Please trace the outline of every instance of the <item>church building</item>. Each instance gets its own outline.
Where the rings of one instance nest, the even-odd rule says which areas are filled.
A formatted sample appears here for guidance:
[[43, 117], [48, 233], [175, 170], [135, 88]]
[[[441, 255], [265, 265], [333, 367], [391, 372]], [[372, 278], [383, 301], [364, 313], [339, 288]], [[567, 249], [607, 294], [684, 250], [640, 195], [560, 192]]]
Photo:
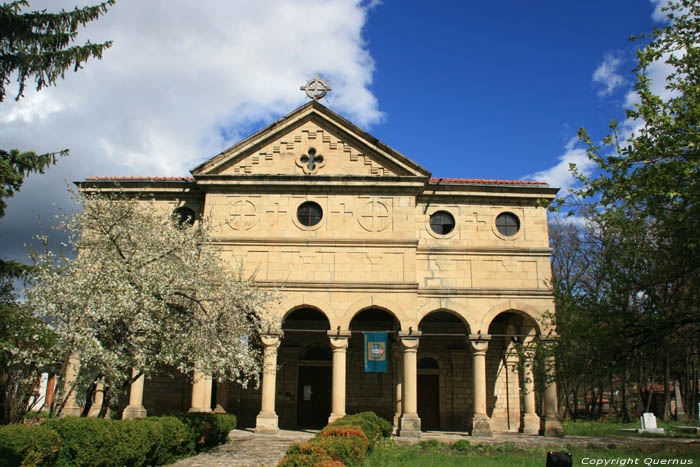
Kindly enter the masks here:
[[[262, 385], [258, 389], [214, 381], [205, 375], [195, 375], [194, 383], [168, 374], [134, 381], [124, 418], [155, 415], [174, 410], [221, 411], [238, 414], [240, 424], [262, 432], [288, 428], [318, 428], [345, 414], [371, 410], [394, 423], [399, 436], [418, 436], [425, 430], [452, 430], [488, 437], [492, 432], [563, 434], [557, 411], [556, 385], [550, 377], [536, 394], [531, 362], [534, 338], [554, 339], [551, 321], [554, 309], [546, 209], [537, 201], [553, 199], [558, 190], [540, 182], [433, 178], [430, 172], [318, 102], [314, 99], [190, 171], [193, 177], [89, 178], [76, 184], [84, 191], [125, 191], [152, 195], [187, 222], [207, 217], [214, 226], [213, 239], [225, 262], [255, 276], [258, 286], [280, 289], [281, 301], [274, 305], [282, 323], [280, 329], [269, 329], [261, 337], [264, 357]], [[469, 150], [455, 141], [455, 151]]]

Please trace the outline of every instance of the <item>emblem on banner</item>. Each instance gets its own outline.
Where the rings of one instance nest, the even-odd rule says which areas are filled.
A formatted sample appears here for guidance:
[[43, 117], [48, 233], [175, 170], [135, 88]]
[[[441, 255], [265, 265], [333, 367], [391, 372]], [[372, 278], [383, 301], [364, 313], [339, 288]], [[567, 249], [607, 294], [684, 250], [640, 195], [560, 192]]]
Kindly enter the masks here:
[[368, 359], [372, 361], [384, 361], [386, 357], [385, 342], [368, 342]]

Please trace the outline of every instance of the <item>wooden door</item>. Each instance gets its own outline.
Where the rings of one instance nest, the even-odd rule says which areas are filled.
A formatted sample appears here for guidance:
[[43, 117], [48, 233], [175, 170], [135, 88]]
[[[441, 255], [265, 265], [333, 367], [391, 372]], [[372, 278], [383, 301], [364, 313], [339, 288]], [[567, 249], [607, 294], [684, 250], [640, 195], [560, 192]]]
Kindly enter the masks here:
[[332, 368], [329, 366], [299, 366], [298, 391], [298, 417], [297, 415], [298, 426], [304, 428], [321, 428], [327, 425], [331, 409], [331, 398]]
[[425, 375], [419, 374], [417, 382], [417, 404], [418, 414], [421, 420], [421, 428], [423, 431], [430, 430], [437, 430], [440, 428], [439, 413], [439, 375]]

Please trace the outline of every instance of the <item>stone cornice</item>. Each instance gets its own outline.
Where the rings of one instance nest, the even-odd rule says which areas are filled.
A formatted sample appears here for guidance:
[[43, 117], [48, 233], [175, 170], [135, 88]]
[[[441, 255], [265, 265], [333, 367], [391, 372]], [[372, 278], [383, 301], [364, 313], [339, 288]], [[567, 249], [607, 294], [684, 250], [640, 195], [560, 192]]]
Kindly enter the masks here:
[[537, 256], [550, 257], [553, 250], [550, 248], [528, 248], [524, 247], [518, 248], [476, 247], [455, 247], [451, 248], [431, 247], [421, 247], [419, 246], [416, 251], [416, 256], [439, 255], [451, 256], [480, 255], [489, 256], [493, 255], [510, 256]]
[[421, 288], [417, 291], [419, 296], [440, 298], [449, 297], [463, 297], [472, 296], [495, 297], [511, 297], [515, 298], [524, 297], [530, 297], [553, 298], [552, 290], [548, 289], [497, 289], [475, 288]]
[[410, 240], [372, 239], [347, 239], [309, 240], [302, 238], [272, 238], [250, 237], [213, 237], [212, 242], [220, 245], [224, 244], [231, 245], [265, 245], [287, 247], [317, 247], [321, 246], [328, 247], [362, 247], [367, 246], [391, 248], [415, 248], [418, 243], [418, 240]]

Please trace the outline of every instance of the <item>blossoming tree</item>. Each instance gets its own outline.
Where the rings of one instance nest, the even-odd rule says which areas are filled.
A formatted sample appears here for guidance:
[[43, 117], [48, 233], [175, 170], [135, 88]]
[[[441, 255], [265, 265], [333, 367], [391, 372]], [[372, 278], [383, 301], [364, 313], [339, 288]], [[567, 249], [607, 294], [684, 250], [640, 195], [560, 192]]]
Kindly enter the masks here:
[[210, 240], [207, 220], [178, 219], [151, 200], [128, 199], [118, 195], [76, 193], [75, 197], [82, 209], [59, 224], [69, 233], [69, 245], [78, 253], [74, 260], [49, 250], [35, 256], [35, 269], [27, 295], [27, 304], [54, 328], [64, 367], [76, 359], [80, 362], [77, 384], [87, 388], [96, 381], [104, 383], [106, 400], [140, 376], [173, 369], [189, 376], [195, 369], [221, 381], [257, 381], [261, 360], [255, 337], [262, 328], [275, 323], [267, 323], [267, 306], [275, 297], [274, 292], [254, 286], [251, 278], [243, 278], [230, 264], [226, 266]]

